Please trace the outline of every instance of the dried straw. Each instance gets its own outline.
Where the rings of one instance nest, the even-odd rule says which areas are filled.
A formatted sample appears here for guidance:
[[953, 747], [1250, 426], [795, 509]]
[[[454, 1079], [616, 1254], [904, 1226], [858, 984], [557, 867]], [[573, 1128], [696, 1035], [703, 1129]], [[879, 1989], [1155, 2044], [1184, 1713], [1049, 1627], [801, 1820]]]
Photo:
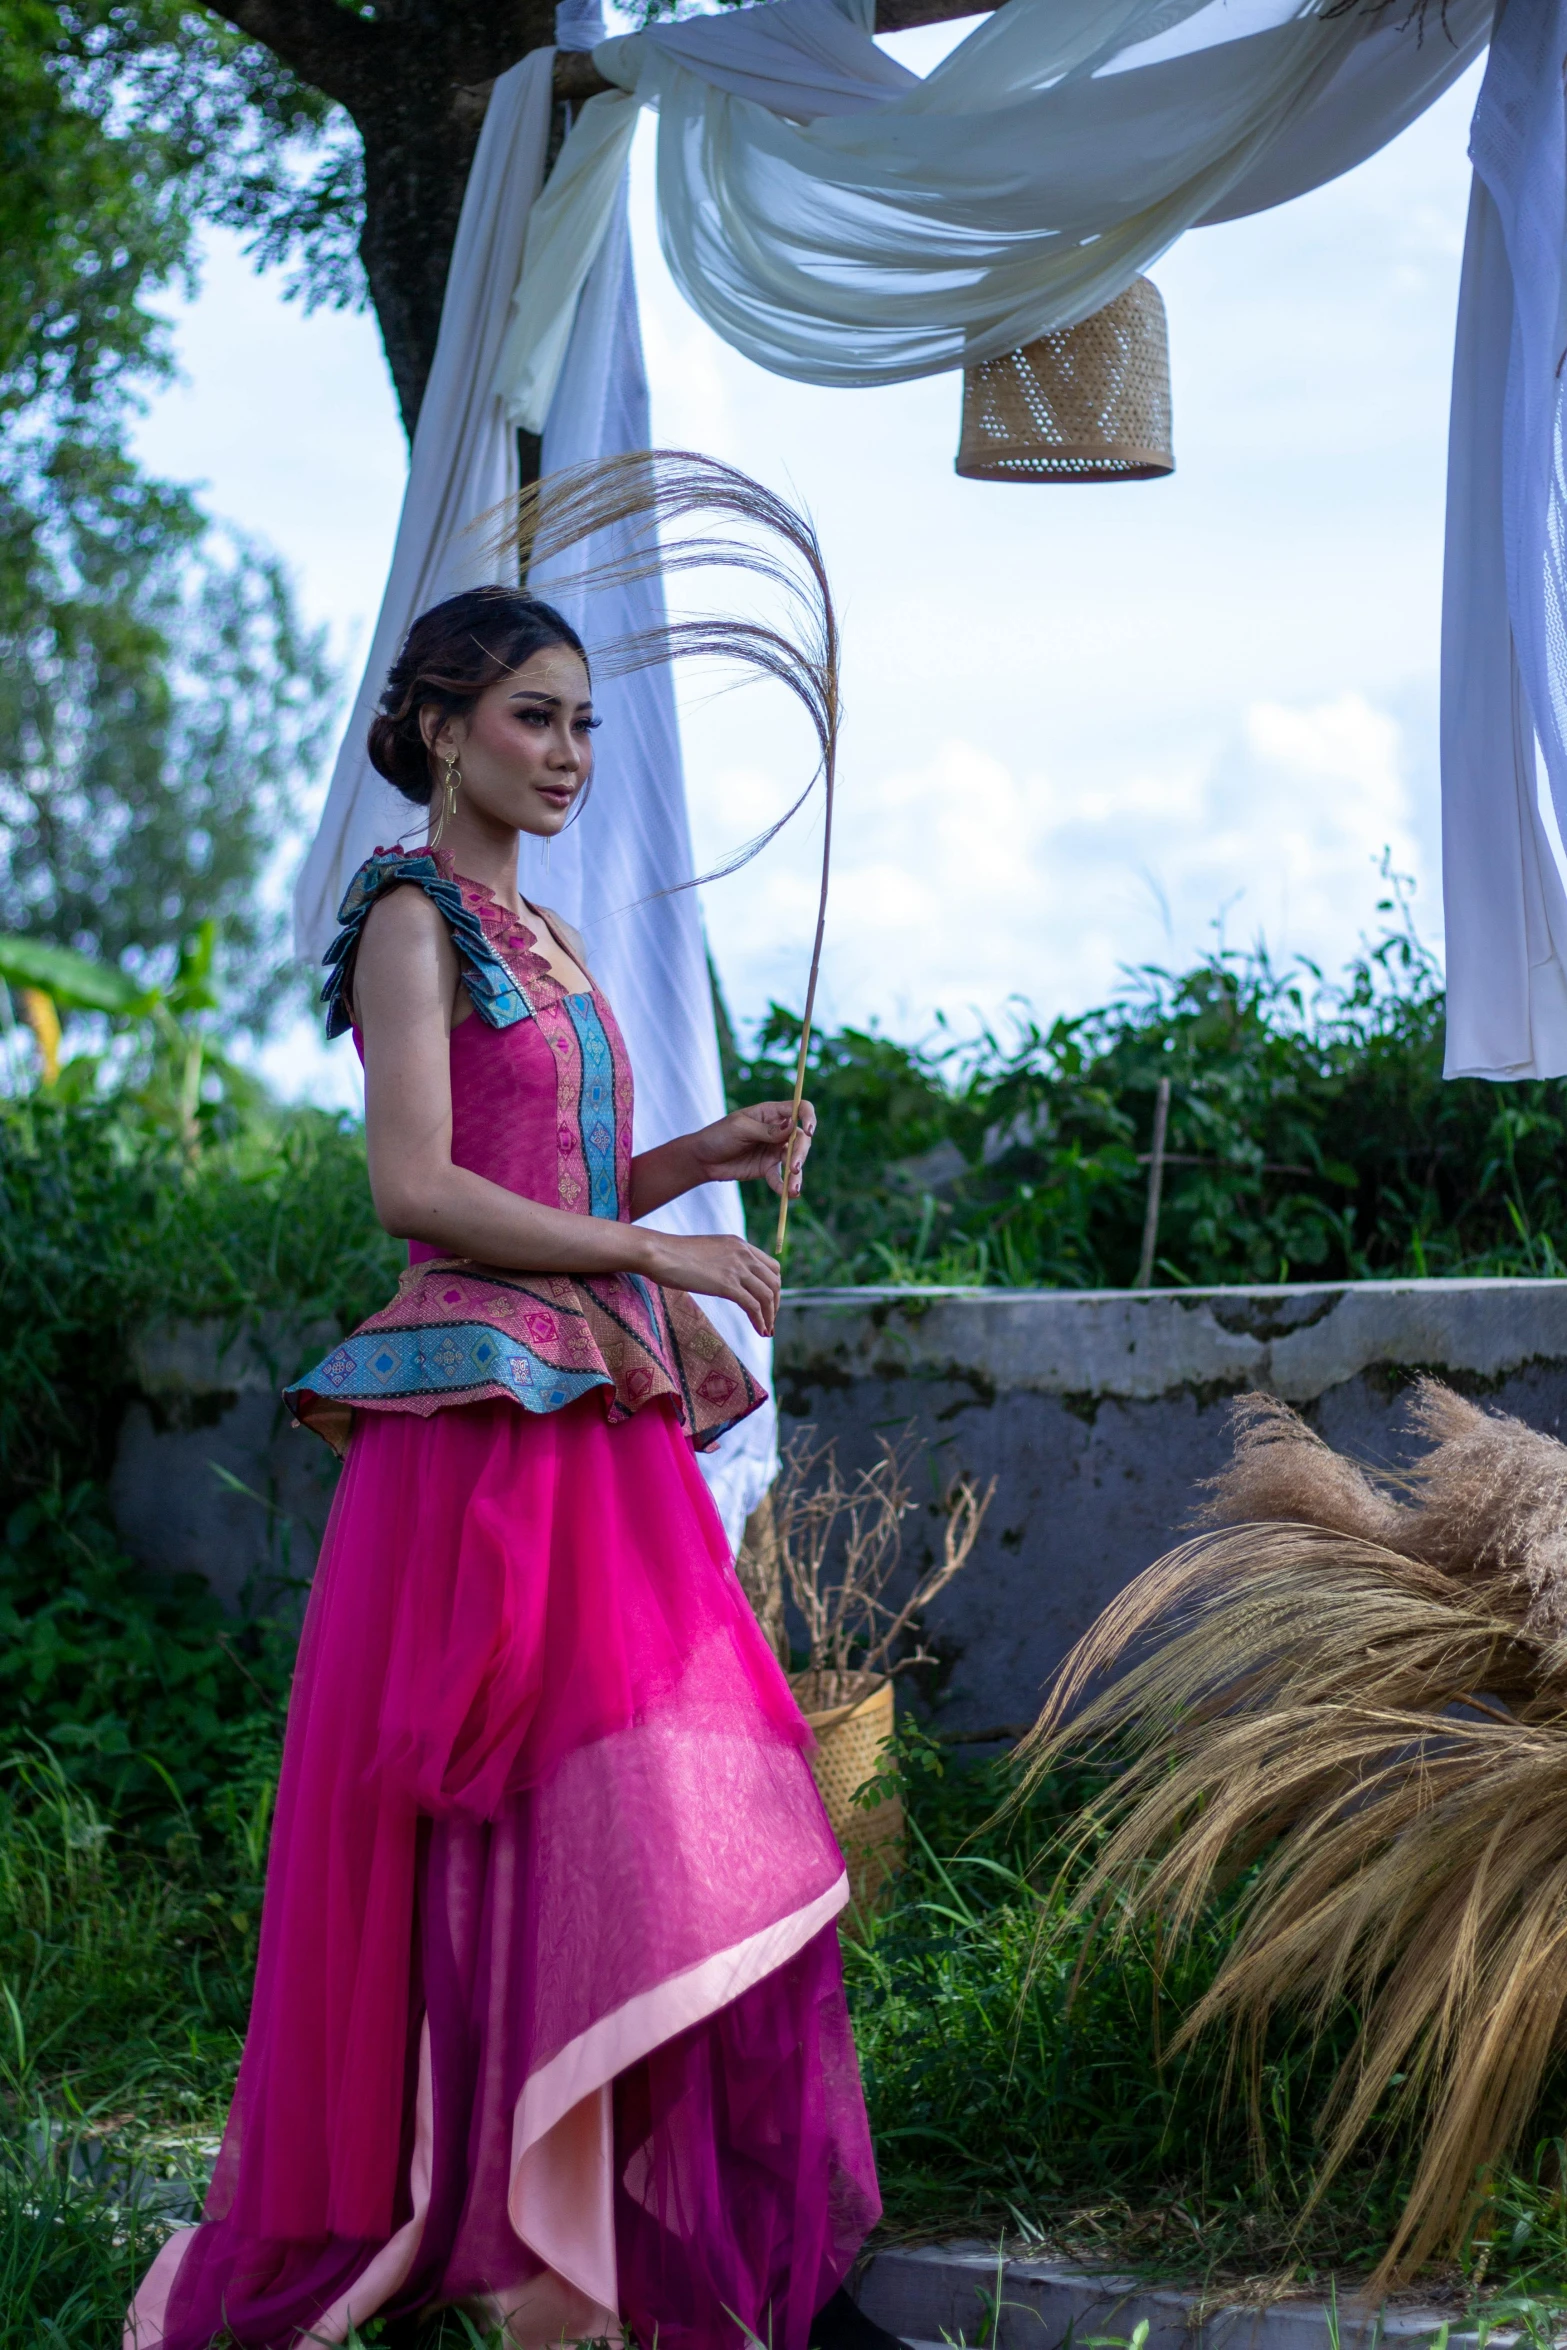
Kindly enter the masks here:
[[1128, 1765], [1080, 1823], [1078, 1851], [1107, 1834], [1075, 1904], [1080, 1916], [1119, 1894], [1121, 1933], [1150, 1913], [1187, 1932], [1212, 1894], [1260, 1862], [1242, 1898], [1240, 1932], [1212, 1986], [1182, 2023], [1181, 2041], [1222, 2020], [1254, 2085], [1269, 2021], [1286, 2007], [1321, 2022], [1346, 1999], [1363, 2022], [1328, 2102], [1332, 2133], [1313, 2202], [1380, 2115], [1427, 2117], [1414, 2181], [1375, 2285], [1387, 2286], [1460, 2241], [1487, 2178], [1519, 2142], [1553, 2060], [1567, 2049], [1567, 1641], [1563, 1641], [1567, 1448], [1425, 1381], [1413, 1416], [1434, 1447], [1410, 1476], [1373, 1482], [1272, 1398], [1248, 1397], [1238, 1406], [1235, 1462], [1213, 1485], [1203, 1516], [1221, 1525], [1172, 1551], [1118, 1597], [1069, 1657], [1025, 1749], [1029, 1785], [1067, 1750], [1130, 1753]]
[[796, 1680], [808, 1711], [851, 1703], [867, 1694], [881, 1678], [935, 1660], [917, 1637], [909, 1653], [895, 1658], [897, 1648], [971, 1557], [995, 1491], [994, 1477], [983, 1490], [968, 1475], [950, 1481], [942, 1497], [942, 1555], [917, 1576], [900, 1606], [888, 1596], [903, 1564], [903, 1523], [915, 1509], [910, 1472], [923, 1449], [907, 1435], [896, 1441], [879, 1437], [875, 1462], [845, 1473], [834, 1440], [819, 1441], [809, 1429], [790, 1439], [773, 1492], [769, 1533], [773, 1565], [804, 1623], [808, 1662]]
[[840, 636], [818, 537], [808, 517], [737, 469], [686, 450], [633, 452], [556, 473], [524, 488], [491, 541], [492, 551], [515, 553], [522, 577], [577, 550], [582, 558], [574, 570], [551, 572], [551, 590], [581, 592], [714, 567], [748, 574], [781, 596], [784, 617], [778, 624], [720, 613], [673, 620], [592, 649], [599, 674], [622, 675], [675, 658], [698, 655], [732, 661], [785, 685], [805, 710], [816, 736], [820, 761], [803, 791], [778, 820], [713, 872], [678, 886], [688, 887], [735, 872], [767, 845], [806, 801], [820, 775], [825, 793], [819, 899], [783, 1168], [776, 1248], [782, 1254], [825, 930], [830, 871], [840, 713]]

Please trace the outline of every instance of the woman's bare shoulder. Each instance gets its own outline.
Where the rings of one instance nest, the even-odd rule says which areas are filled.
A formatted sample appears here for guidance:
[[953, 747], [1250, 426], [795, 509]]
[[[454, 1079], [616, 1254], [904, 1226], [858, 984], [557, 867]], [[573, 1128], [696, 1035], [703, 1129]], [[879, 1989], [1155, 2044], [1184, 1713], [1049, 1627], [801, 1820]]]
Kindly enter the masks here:
[[458, 960], [445, 916], [420, 887], [402, 883], [383, 891], [367, 914], [355, 959], [354, 994], [362, 1005], [367, 993], [379, 994], [391, 989], [401, 997], [432, 992], [445, 1001], [451, 997], [458, 973]]
[[450, 943], [450, 932], [446, 917], [425, 890], [413, 882], [395, 882], [378, 896], [365, 917], [364, 938], [379, 936], [384, 942], [410, 944], [416, 941], [439, 938]]

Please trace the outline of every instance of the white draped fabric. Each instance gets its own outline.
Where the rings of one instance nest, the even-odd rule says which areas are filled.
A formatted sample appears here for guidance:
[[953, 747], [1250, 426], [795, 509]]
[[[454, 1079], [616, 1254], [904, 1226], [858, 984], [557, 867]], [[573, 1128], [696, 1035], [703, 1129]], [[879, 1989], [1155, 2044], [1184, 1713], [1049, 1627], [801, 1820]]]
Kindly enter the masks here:
[[1500, 15], [1470, 137], [1475, 172], [1461, 286], [1449, 452], [1448, 529], [1443, 615], [1442, 778], [1448, 989], [1448, 1075], [1548, 1077], [1567, 1073], [1567, 897], [1541, 808], [1537, 737], [1559, 828], [1567, 833], [1567, 461], [1563, 443], [1564, 348], [1567, 344], [1567, 111], [1562, 80], [1567, 51], [1567, 0], [1508, 0]]
[[[434, 366], [411, 452], [410, 473], [384, 602], [315, 839], [295, 892], [298, 951], [316, 960], [333, 933], [336, 907], [348, 877], [375, 845], [422, 832], [424, 818], [370, 769], [363, 742], [388, 667], [412, 618], [445, 595], [501, 573], [473, 526], [517, 486], [516, 442], [494, 390], [497, 359], [530, 212], [541, 185], [550, 122], [553, 51], [534, 52], [496, 82], [462, 210]], [[579, 821], [552, 847], [548, 861], [528, 842], [521, 887], [583, 928], [592, 962], [625, 1032], [636, 1078], [636, 1146], [643, 1149], [722, 1115], [723, 1097], [701, 914], [693, 891], [661, 895], [693, 874], [672, 680], [666, 668], [603, 682], [595, 696], [604, 720], [593, 788]], [[558, 392], [543, 432], [545, 470], [648, 444], [648, 405], [623, 194], [617, 196], [569, 322]], [[733, 1542], [773, 1475], [776, 1421], [770, 1405], [737, 1428], [701, 1461]], [[570, 611], [590, 648], [657, 620], [659, 587], [648, 582], [595, 595], [591, 611]], [[710, 1185], [650, 1219], [670, 1230], [742, 1230], [737, 1188]], [[770, 1382], [770, 1349], [725, 1300], [704, 1301], [727, 1340], [764, 1384]]]
[[549, 403], [560, 315], [602, 231], [641, 103], [659, 109], [659, 229], [671, 270], [687, 299], [729, 343], [771, 371], [820, 384], [859, 386], [909, 379], [997, 356], [1102, 307], [1194, 224], [1264, 208], [1323, 183], [1381, 146], [1448, 86], [1485, 43], [1492, 0], [1451, 0], [1422, 28], [1419, 11], [1282, 0], [1007, 0], [922, 81], [898, 66], [871, 39], [871, 0], [775, 0], [777, 4], [699, 18], [600, 45], [594, 63], [632, 95], [604, 94], [584, 107], [532, 226], [500, 379], [512, 416], [533, 425]]

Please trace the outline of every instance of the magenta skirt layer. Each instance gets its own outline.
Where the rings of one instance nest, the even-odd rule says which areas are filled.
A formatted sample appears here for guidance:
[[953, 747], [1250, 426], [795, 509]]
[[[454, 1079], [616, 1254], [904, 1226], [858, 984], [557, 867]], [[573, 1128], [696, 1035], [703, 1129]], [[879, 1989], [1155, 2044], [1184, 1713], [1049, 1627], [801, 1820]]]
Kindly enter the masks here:
[[497, 2318], [523, 2347], [629, 2329], [648, 2350], [736, 2350], [743, 2326], [779, 2350], [805, 2350], [811, 2317], [843, 2277], [880, 2208], [835, 1940], [844, 1869], [803, 1754], [807, 1731], [741, 1592], [689, 1443], [661, 1404], [612, 1427], [593, 1398], [543, 1418], [502, 1403], [358, 1419], [307, 1612], [287, 1730], [250, 2031], [204, 2224], [172, 2237], [142, 2285], [126, 2333], [135, 2350], [204, 2350], [219, 2335], [248, 2350], [341, 2340], [371, 2316], [458, 2302]]

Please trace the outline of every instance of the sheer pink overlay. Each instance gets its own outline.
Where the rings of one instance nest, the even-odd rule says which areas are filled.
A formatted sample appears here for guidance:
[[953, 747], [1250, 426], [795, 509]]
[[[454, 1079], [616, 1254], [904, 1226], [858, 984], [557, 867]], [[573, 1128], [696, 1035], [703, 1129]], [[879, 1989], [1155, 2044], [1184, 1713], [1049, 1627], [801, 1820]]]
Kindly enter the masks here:
[[372, 2314], [459, 2299], [515, 2311], [516, 2339], [537, 2344], [621, 2317], [648, 2349], [736, 2350], [742, 2323], [781, 2350], [804, 2350], [810, 2318], [844, 2274], [879, 2206], [831, 1919], [843, 1896], [842, 1863], [804, 1760], [805, 1727], [745, 1602], [689, 1445], [663, 1403], [613, 1426], [591, 1399], [543, 1417], [500, 1403], [357, 1420], [306, 1622], [290, 1715], [250, 2032], [205, 2225], [169, 2248], [134, 2311], [128, 2341], [202, 2350], [227, 2326], [242, 2350], [283, 2350], [312, 2326], [333, 2340]]

